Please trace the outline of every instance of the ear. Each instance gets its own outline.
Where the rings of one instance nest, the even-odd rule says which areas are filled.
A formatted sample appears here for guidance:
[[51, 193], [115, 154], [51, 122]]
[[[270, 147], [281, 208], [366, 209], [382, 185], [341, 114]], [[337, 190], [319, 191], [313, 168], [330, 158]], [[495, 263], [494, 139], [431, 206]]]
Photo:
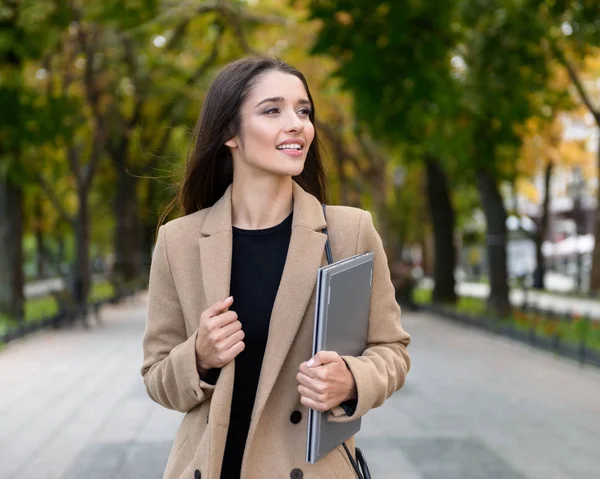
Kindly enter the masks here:
[[238, 146], [237, 138], [235, 137], [232, 138], [223, 144], [231, 148], [237, 148]]

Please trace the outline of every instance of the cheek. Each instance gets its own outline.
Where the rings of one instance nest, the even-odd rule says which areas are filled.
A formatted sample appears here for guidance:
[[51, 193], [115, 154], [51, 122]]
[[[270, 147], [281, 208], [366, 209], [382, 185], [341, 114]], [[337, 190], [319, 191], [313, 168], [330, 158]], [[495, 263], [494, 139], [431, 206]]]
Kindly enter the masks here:
[[258, 122], [253, 125], [253, 127], [247, 130], [247, 139], [254, 147], [261, 148], [273, 148], [277, 140], [279, 131], [271, 125], [267, 123]]
[[310, 122], [308, 122], [305, 126], [305, 136], [308, 146], [311, 144], [314, 138], [315, 130], [314, 125]]

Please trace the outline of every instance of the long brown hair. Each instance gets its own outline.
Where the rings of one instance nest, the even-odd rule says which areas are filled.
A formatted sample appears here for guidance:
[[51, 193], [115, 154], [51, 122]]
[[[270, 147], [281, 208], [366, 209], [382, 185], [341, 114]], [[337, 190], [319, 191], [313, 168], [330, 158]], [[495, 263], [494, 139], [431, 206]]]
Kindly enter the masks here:
[[[306, 80], [302, 73], [278, 58], [262, 57], [248, 57], [231, 62], [221, 69], [208, 90], [192, 139], [194, 146], [187, 160], [185, 175], [179, 187], [178, 194], [169, 204], [160, 217], [158, 225], [163, 224], [169, 214], [178, 206], [181, 214], [186, 215], [214, 205], [233, 181], [233, 160], [230, 150], [224, 143], [239, 133], [241, 124], [240, 109], [259, 75], [275, 70], [294, 75], [302, 81], [312, 106], [309, 118], [315, 126], [315, 106]], [[319, 152], [316, 128], [314, 138], [308, 150], [304, 168], [301, 174], [293, 178], [296, 182], [323, 203], [327, 197], [324, 170]]]

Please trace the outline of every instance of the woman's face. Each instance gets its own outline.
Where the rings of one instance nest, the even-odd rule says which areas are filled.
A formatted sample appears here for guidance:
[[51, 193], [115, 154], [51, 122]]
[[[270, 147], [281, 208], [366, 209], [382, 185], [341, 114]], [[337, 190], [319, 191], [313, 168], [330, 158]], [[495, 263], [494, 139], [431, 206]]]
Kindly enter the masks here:
[[270, 71], [257, 78], [240, 110], [241, 120], [240, 133], [225, 143], [232, 151], [235, 171], [243, 170], [250, 174], [286, 176], [297, 176], [302, 172], [307, 153], [314, 137], [314, 127], [308, 116], [312, 107], [302, 81], [296, 76], [278, 71]]

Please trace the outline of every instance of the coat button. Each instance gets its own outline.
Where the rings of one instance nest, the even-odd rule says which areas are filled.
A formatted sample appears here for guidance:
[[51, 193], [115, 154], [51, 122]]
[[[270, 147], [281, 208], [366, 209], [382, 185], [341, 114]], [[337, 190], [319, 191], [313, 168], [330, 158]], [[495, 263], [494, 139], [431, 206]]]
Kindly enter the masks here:
[[194, 475], [194, 479], [201, 479], [201, 472], [199, 470], [195, 470]]
[[295, 468], [291, 471], [290, 476], [290, 478], [293, 479], [302, 479], [303, 477], [303, 473], [301, 469]]
[[302, 417], [302, 413], [300, 411], [294, 410], [290, 416], [290, 420], [293, 424], [297, 424], [301, 421]]

